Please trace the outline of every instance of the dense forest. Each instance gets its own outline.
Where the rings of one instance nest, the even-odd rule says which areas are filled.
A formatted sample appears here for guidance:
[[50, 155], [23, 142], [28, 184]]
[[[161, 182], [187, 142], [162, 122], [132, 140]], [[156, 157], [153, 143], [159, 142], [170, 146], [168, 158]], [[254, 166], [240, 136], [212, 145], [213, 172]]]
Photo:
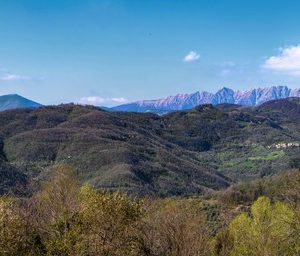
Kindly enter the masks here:
[[34, 189], [35, 181], [47, 180], [51, 168], [57, 165], [66, 164], [74, 167], [81, 182], [88, 182], [98, 189], [120, 190], [136, 196], [156, 195], [161, 197], [198, 195], [225, 188], [242, 181], [250, 181], [300, 167], [300, 98], [290, 98], [268, 102], [256, 107], [249, 107], [227, 104], [215, 106], [209, 105], [202, 105], [187, 111], [179, 111], [160, 116], [150, 113], [110, 112], [91, 106], [70, 105], [47, 106], [34, 109], [20, 109], [0, 112], [0, 194], [30, 195]]
[[186, 256], [209, 255], [263, 256], [300, 255], [300, 169], [254, 182], [249, 182], [236, 185], [225, 190], [199, 197], [153, 198], [135, 198], [121, 192], [98, 191], [90, 185], [86, 184], [80, 185], [73, 169], [68, 166], [59, 166], [52, 170], [50, 179], [41, 185], [39, 192], [28, 198], [5, 196], [0, 197], [0, 255], [97, 255], [122, 256], [126, 255], [155, 256]]

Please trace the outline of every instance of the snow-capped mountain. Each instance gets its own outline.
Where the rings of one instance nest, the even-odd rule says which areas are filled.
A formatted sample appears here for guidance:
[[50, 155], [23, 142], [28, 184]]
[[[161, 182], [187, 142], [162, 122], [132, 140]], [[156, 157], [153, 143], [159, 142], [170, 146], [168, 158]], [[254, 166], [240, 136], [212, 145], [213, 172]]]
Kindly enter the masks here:
[[224, 103], [244, 105], [254, 106], [272, 100], [290, 97], [300, 97], [300, 89], [291, 89], [286, 86], [271, 86], [273, 87], [259, 88], [242, 91], [236, 90], [237, 91], [224, 87], [215, 93], [211, 93], [203, 91], [199, 91], [191, 94], [178, 94], [174, 96], [168, 96], [167, 98], [155, 100], [144, 100], [113, 107], [112, 110], [117, 111], [151, 112], [166, 112], [180, 110], [190, 109], [198, 105], [209, 103], [215, 105]]

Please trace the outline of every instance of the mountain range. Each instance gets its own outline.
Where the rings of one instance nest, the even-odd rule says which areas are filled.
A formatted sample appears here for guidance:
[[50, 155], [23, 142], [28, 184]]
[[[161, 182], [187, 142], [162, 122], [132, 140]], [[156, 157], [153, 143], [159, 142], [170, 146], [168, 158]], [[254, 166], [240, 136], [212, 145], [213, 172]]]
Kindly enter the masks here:
[[239, 90], [234, 90], [224, 87], [215, 93], [212, 93], [204, 91], [200, 91], [190, 94], [178, 94], [174, 96], [169, 96], [165, 98], [156, 100], [143, 100], [127, 104], [125, 104], [111, 108], [111, 110], [118, 111], [148, 112], [164, 113], [179, 110], [191, 109], [202, 104], [211, 104], [216, 105], [225, 103], [243, 105], [254, 106], [259, 105], [268, 101], [290, 97], [300, 97], [300, 89], [291, 89], [286, 86], [273, 86], [271, 87], [251, 89], [243, 91]]
[[[107, 107], [100, 107], [103, 109], [109, 111], [143, 112], [151, 112], [159, 114], [163, 114], [174, 111], [191, 109], [199, 105], [208, 104], [216, 105], [225, 103], [230, 104], [252, 106], [256, 106], [271, 100], [273, 100], [291, 97], [300, 97], [300, 89], [291, 89], [286, 86], [274, 86], [270, 87], [251, 89], [243, 91], [239, 90], [234, 90], [224, 87], [215, 93], [212, 93], [204, 91], [200, 91], [190, 94], [178, 94], [174, 96], [169, 96], [165, 98], [156, 100], [142, 100], [109, 108]], [[6, 95], [0, 96], [0, 111], [19, 108], [33, 108], [42, 106], [41, 104], [25, 98], [17, 94]]]

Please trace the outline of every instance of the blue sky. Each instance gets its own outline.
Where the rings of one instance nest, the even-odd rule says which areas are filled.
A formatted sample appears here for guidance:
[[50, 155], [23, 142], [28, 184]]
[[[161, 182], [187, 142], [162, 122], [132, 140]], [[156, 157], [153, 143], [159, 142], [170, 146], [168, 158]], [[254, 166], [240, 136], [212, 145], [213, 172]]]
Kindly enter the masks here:
[[159, 98], [179, 93], [203, 90], [214, 92], [224, 86], [239, 89], [282, 84], [295, 88], [300, 88], [300, 1], [292, 0], [131, 0], [0, 0], [0, 94], [16, 93], [45, 104], [54, 104], [64, 102], [88, 102], [100, 105], [116, 105], [128, 101]]

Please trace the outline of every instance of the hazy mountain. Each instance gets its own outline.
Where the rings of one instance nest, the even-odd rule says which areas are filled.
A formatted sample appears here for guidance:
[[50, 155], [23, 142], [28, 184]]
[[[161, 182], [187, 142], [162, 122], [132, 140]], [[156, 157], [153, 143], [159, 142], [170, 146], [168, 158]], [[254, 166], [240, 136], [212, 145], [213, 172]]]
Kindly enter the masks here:
[[215, 94], [207, 92], [198, 92], [190, 94], [180, 94], [157, 100], [144, 100], [122, 105], [113, 108], [111, 109], [117, 111], [152, 112], [156, 112], [161, 113], [179, 110], [191, 109], [198, 105], [210, 103], [216, 105], [225, 103], [234, 104], [254, 106], [272, 100], [290, 97], [300, 97], [300, 89], [290, 89], [285, 86], [272, 86], [274, 87], [259, 88], [242, 91], [238, 90], [236, 91], [225, 87], [215, 93]]
[[32, 108], [41, 106], [42, 105], [38, 103], [25, 98], [19, 95], [15, 94], [9, 94], [11, 95], [6, 95], [0, 96], [0, 111], [19, 108]]

